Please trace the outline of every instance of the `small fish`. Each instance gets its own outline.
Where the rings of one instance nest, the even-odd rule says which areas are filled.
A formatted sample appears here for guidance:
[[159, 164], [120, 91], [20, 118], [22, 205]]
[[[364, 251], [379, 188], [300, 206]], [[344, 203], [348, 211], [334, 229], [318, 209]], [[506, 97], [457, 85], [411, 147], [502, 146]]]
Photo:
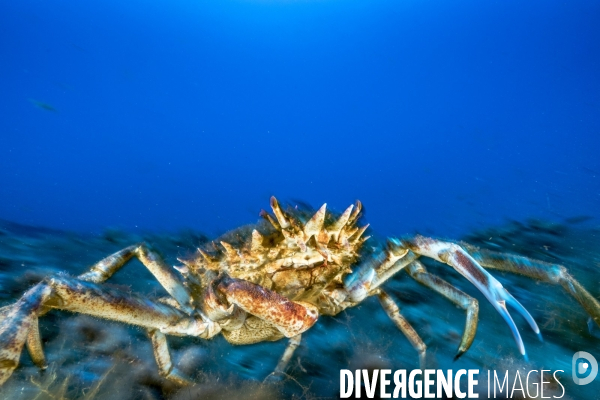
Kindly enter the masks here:
[[47, 111], [54, 112], [58, 112], [58, 110], [51, 105], [47, 103], [35, 100], [30, 98], [29, 101], [35, 106]]
[[503, 247], [495, 243], [488, 241], [484, 241], [482, 242], [492, 247], [499, 248], [501, 249]]

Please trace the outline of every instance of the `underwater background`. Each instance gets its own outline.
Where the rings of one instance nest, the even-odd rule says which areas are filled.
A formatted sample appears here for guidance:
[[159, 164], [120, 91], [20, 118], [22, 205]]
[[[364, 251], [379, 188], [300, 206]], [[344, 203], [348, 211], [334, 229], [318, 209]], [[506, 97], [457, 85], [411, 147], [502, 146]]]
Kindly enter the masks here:
[[[474, 242], [570, 266], [582, 284], [598, 297], [600, 274], [600, 3], [596, 1], [229, 1], [21, 1], [0, 3], [0, 262], [1, 306], [15, 301], [30, 285], [59, 270], [77, 274], [99, 259], [141, 239], [152, 242], [172, 265], [182, 252], [241, 225], [256, 222], [272, 194], [288, 204], [322, 205], [340, 211], [359, 198], [365, 204], [364, 216], [378, 238], [418, 233]], [[245, 395], [281, 397], [333, 397], [339, 388], [339, 368], [363, 366], [364, 354], [383, 354], [392, 369], [418, 367], [416, 353], [375, 304], [362, 310], [317, 324], [307, 343], [340, 350], [331, 358], [323, 348], [317, 363], [291, 368], [295, 381], [274, 389], [258, 385], [276, 363], [284, 342], [230, 350], [220, 337], [215, 344], [174, 339], [178, 359], [189, 349], [190, 369], [228, 378], [211, 380], [211, 396], [225, 396], [240, 385], [250, 385]], [[183, 396], [157, 376], [144, 332], [56, 312], [41, 324], [49, 360], [65, 368], [50, 384], [58, 397], [79, 398], [110, 369], [111, 356], [133, 340], [132, 350], [122, 360], [143, 359], [152, 378], [137, 380], [144, 390], [112, 384], [114, 391], [94, 395], [152, 398]], [[440, 333], [450, 322], [461, 333], [464, 314], [442, 300], [420, 301], [431, 294], [405, 278], [390, 289], [407, 307], [407, 316], [439, 357], [435, 363], [447, 368], [498, 367], [505, 355], [511, 363], [521, 363], [507, 328], [489, 305], [481, 299], [480, 329], [473, 349], [456, 364], [451, 363], [457, 344], [456, 333]], [[561, 290], [506, 276], [506, 284], [536, 317], [548, 339], [542, 346], [531, 333], [524, 334], [533, 365], [546, 362], [567, 370], [564, 380], [570, 380], [570, 358], [575, 351], [598, 348], [599, 332], [587, 328], [585, 312]], [[73, 330], [74, 323], [86, 332], [119, 329], [111, 346], [77, 344], [80, 353], [58, 363], [59, 354], [72, 345], [57, 336]], [[44, 379], [24, 354], [23, 369], [6, 384], [26, 398], [34, 397], [23, 385]], [[138, 264], [115, 279], [142, 292], [159, 290]], [[566, 389], [571, 398], [600, 398], [600, 382]], [[476, 291], [443, 266], [438, 273], [475, 297]], [[258, 353], [270, 357], [261, 368], [238, 360]], [[377, 312], [380, 329], [367, 330], [370, 313]], [[85, 350], [92, 352], [86, 368], [80, 365]], [[307, 344], [301, 360], [317, 352]], [[81, 342], [97, 340], [82, 334]]]

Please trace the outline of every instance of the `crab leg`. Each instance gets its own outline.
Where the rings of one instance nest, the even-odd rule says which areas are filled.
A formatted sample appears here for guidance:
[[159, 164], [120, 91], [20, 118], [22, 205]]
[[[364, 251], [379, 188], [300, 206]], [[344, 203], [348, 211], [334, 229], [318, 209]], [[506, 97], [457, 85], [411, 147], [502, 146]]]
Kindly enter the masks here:
[[[46, 369], [47, 366], [39, 333], [38, 318], [36, 317], [31, 319], [29, 331], [26, 341], [26, 346], [33, 361], [40, 369]], [[11, 305], [0, 308], [0, 324], [6, 318], [13, 309], [14, 305]]]
[[47, 301], [52, 292], [51, 288], [44, 283], [40, 283], [27, 291], [18, 302], [11, 306], [5, 307], [8, 311], [5, 317], [0, 323], [0, 384], [2, 384], [7, 380], [18, 365], [21, 351], [26, 340], [34, 319], [37, 319], [37, 312], [45, 301]]
[[378, 287], [398, 272], [407, 266], [419, 257], [408, 250], [396, 239], [388, 239], [387, 246], [385, 253], [385, 258], [381, 264], [374, 268], [376, 274], [371, 287], [374, 288]]
[[78, 279], [95, 283], [101, 283], [105, 281], [109, 278], [132, 258], [135, 257], [151, 272], [170, 295], [177, 300], [181, 307], [186, 313], [190, 314], [194, 311], [191, 302], [191, 297], [188, 291], [175, 274], [162, 259], [157, 253], [149, 249], [145, 243], [133, 245], [119, 251], [103, 259], [91, 267], [90, 271], [78, 276]]
[[394, 275], [419, 257], [403, 246], [395, 239], [389, 239], [385, 250], [379, 260], [375, 260], [368, 263], [364, 264], [357, 270], [346, 278], [344, 282], [344, 287], [347, 293], [347, 299], [352, 302], [357, 303], [361, 301], [366, 297], [377, 293], [377, 288]]
[[501, 315], [510, 328], [521, 354], [526, 357], [526, 352], [519, 331], [507, 309], [506, 304], [512, 305], [527, 321], [536, 334], [541, 338], [539, 328], [530, 314], [507, 290], [472, 257], [457, 244], [442, 241], [417, 235], [414, 239], [403, 241], [403, 244], [416, 254], [426, 256], [451, 266], [479, 289]]
[[[170, 306], [134, 295], [65, 276], [58, 276], [40, 283], [27, 291], [17, 303], [1, 310], [8, 310], [0, 324], [0, 385], [10, 376], [18, 364], [19, 356], [23, 346], [30, 336], [31, 329], [35, 328], [35, 321], [40, 313], [47, 307], [62, 309], [135, 325], [169, 334], [209, 338], [221, 331], [217, 324], [204, 321], [200, 318], [192, 317]], [[39, 357], [35, 343], [33, 343], [33, 357]]]
[[407, 271], [410, 276], [418, 282], [442, 295], [459, 307], [466, 311], [467, 315], [466, 318], [464, 331], [455, 360], [470, 348], [476, 334], [479, 308], [477, 300], [467, 295], [439, 277], [428, 272], [422, 264], [418, 261], [414, 261], [409, 266]]
[[499, 253], [483, 249], [479, 249], [470, 245], [465, 245], [465, 247], [473, 257], [478, 262], [484, 267], [523, 275], [546, 283], [559, 284], [574, 298], [578, 301], [596, 323], [600, 326], [600, 303], [575, 279], [570, 275], [564, 266], [530, 259], [526, 257]]
[[[39, 332], [38, 320], [38, 316], [33, 316], [30, 321], [30, 325], [29, 332], [26, 339], [26, 347], [34, 363], [41, 369], [46, 369], [47, 365], [43, 351], [41, 340]], [[6, 318], [13, 309], [14, 305], [11, 305], [0, 308], [0, 323]]]
[[382, 290], [378, 288], [377, 293], [380, 303], [387, 314], [410, 342], [415, 349], [419, 354], [420, 368], [425, 369], [426, 353], [427, 347], [418, 334], [410, 324], [400, 312], [399, 308], [389, 295]]
[[[177, 308], [185, 310], [189, 315], [192, 310], [190, 304], [191, 298], [183, 284], [179, 281], [175, 275], [155, 252], [151, 251], [144, 243], [136, 245], [130, 246], [115, 253], [94, 264], [88, 272], [77, 277], [81, 280], [96, 283], [102, 283], [108, 279], [132, 258], [137, 257], [144, 264], [163, 286], [176, 300], [181, 306]], [[37, 317], [43, 315], [47, 310], [40, 311], [32, 320], [26, 343], [29, 354], [36, 365], [42, 369], [47, 367], [39, 332]]]
[[38, 317], [33, 317], [26, 341], [26, 347], [31, 358], [35, 365], [42, 369], [46, 369], [48, 365], [47, 365], [43, 349], [39, 331]]
[[190, 380], [175, 367], [172, 362], [166, 336], [161, 332], [157, 330], [150, 330], [149, 335], [152, 342], [154, 354], [159, 370], [160, 375], [180, 385], [186, 386], [194, 383]]
[[287, 346], [283, 354], [274, 371], [264, 379], [265, 382], [278, 380], [283, 374], [296, 349], [299, 345], [301, 341], [301, 334], [299, 334], [290, 338]]

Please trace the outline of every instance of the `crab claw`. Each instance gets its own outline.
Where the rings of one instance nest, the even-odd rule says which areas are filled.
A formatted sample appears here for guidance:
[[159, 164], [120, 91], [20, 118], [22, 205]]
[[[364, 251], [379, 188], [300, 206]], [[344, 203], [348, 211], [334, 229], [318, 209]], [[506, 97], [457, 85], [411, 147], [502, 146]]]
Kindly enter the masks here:
[[229, 304], [234, 304], [248, 313], [270, 323], [289, 339], [307, 330], [315, 324], [319, 315], [318, 308], [312, 304], [299, 301], [292, 301], [278, 293], [251, 282], [227, 276], [223, 273], [214, 283], [217, 296], [223, 296]]
[[402, 241], [404, 245], [417, 254], [429, 257], [451, 266], [480, 290], [500, 314], [509, 326], [521, 354], [527, 359], [524, 345], [518, 329], [506, 307], [507, 304], [514, 308], [528, 323], [541, 340], [541, 333], [534, 319], [524, 307], [504, 288], [502, 284], [484, 269], [479, 263], [457, 244], [424, 237], [418, 235], [414, 239]]

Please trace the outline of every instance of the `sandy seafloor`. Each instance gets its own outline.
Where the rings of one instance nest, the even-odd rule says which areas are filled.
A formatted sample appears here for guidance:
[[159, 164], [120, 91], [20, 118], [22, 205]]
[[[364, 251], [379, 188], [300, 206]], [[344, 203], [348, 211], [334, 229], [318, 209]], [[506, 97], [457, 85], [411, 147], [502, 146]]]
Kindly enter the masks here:
[[[348, 310], [336, 317], [324, 317], [306, 333], [287, 370], [289, 376], [279, 384], [261, 384], [275, 366], [287, 341], [236, 347], [230, 345], [220, 336], [208, 341], [191, 338], [169, 338], [172, 354], [179, 368], [199, 382], [196, 386], [180, 389], [158, 375], [149, 340], [141, 329], [73, 313], [54, 311], [39, 320], [49, 366], [43, 373], [33, 365], [26, 351], [22, 354], [20, 367], [0, 390], [0, 398], [22, 399], [81, 398], [115, 399], [268, 398], [339, 398], [339, 369], [375, 368], [408, 369], [418, 368], [418, 355], [385, 314], [376, 299], [367, 299], [361, 306]], [[600, 377], [587, 386], [576, 386], [571, 379], [571, 357], [580, 349], [600, 356], [600, 328], [588, 326], [588, 319], [582, 308], [560, 288], [512, 275], [492, 272], [533, 315], [542, 329], [545, 341], [540, 343], [524, 321], [513, 311], [529, 354], [528, 363], [520, 356], [507, 326], [491, 306], [469, 283], [448, 267], [427, 261], [428, 268], [480, 300], [480, 319], [476, 339], [471, 349], [456, 362], [452, 362], [463, 329], [465, 314], [442, 297], [422, 287], [403, 272], [387, 284], [387, 290], [397, 301], [405, 315], [428, 345], [427, 368], [480, 369], [480, 398], [487, 398], [486, 374], [488, 369], [526, 373], [533, 369], [565, 370], [559, 375], [566, 392], [563, 399], [600, 399]], [[77, 275], [99, 259], [128, 245], [144, 240], [160, 251], [171, 265], [177, 264], [176, 257], [188, 254], [208, 239], [200, 233], [189, 231], [172, 234], [134, 235], [110, 228], [101, 235], [91, 236], [1, 222], [0, 227], [0, 306], [10, 304], [31, 286], [46, 276], [61, 272]], [[574, 220], [552, 223], [538, 221], [514, 222], [459, 238], [471, 243], [566, 265], [577, 279], [596, 297], [600, 294], [600, 228], [595, 221]], [[163, 295], [162, 289], [138, 261], [127, 265], [110, 280], [111, 284], [157, 297]], [[547, 384], [545, 396], [561, 396], [560, 386]]]

